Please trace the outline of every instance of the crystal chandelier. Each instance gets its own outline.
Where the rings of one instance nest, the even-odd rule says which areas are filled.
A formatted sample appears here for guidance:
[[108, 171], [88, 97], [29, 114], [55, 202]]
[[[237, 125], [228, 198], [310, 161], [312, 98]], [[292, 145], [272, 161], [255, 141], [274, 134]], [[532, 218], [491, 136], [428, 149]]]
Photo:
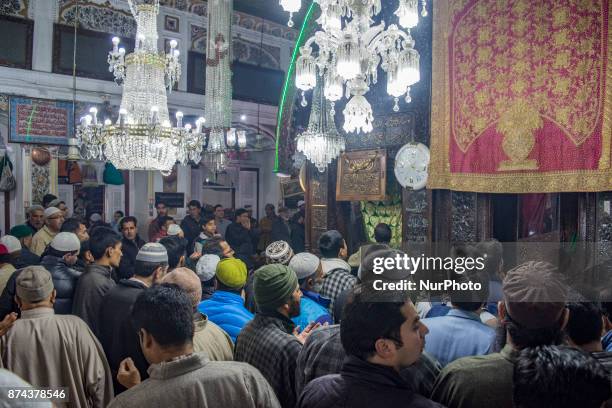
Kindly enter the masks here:
[[90, 114], [83, 117], [77, 129], [77, 137], [82, 157], [87, 160], [109, 160], [117, 169], [138, 170], [158, 170], [168, 175], [177, 161], [184, 165], [191, 160], [198, 163], [201, 159], [201, 152], [205, 137], [203, 131], [204, 117], [197, 120], [195, 128], [188, 124], [183, 127], [181, 111], [176, 113], [176, 126], [172, 126], [168, 114], [166, 88], [170, 91], [179, 78], [181, 71], [176, 41], [171, 41], [169, 53], [165, 55], [158, 52], [157, 16], [159, 12], [159, 0], [155, 0], [150, 4], [128, 0], [128, 4], [137, 24], [137, 32], [134, 52], [127, 55], [124, 48], [119, 48], [120, 39], [116, 37], [112, 39], [113, 47], [108, 56], [109, 71], [113, 73], [117, 83], [124, 86], [118, 118], [114, 124], [109, 118], [102, 123], [98, 120], [96, 108], [90, 108]]
[[310, 161], [315, 165], [320, 172], [324, 172], [329, 164], [345, 149], [345, 140], [338, 132], [335, 125], [331, 111], [328, 106], [328, 102], [323, 95], [322, 89], [322, 85], [317, 85], [313, 94], [313, 100], [308, 127], [306, 131], [296, 137], [297, 151], [302, 152], [306, 157]]
[[208, 34], [209, 38], [207, 47], [205, 97], [205, 113], [207, 120], [207, 125], [210, 129], [209, 139], [204, 156], [205, 165], [210, 169], [216, 172], [222, 171], [227, 163], [227, 155], [228, 147], [233, 147], [236, 142], [236, 130], [231, 128], [232, 113], [231, 56], [231, 19], [233, 7], [233, 0], [217, 0], [208, 3]]
[[[373, 18], [382, 12], [381, 0], [314, 0], [321, 7], [321, 16], [317, 21], [323, 29], [318, 31], [300, 48], [300, 56], [296, 63], [296, 87], [302, 91], [302, 106], [307, 106], [305, 92], [315, 88], [317, 74], [324, 78], [323, 96], [331, 103], [331, 114], [335, 115], [335, 103], [345, 96], [349, 99], [343, 112], [344, 118], [344, 131], [369, 133], [372, 129], [373, 115], [371, 106], [365, 97], [371, 85], [378, 83], [378, 65], [387, 73], [387, 93], [394, 98], [394, 111], [399, 111], [399, 99], [404, 97], [407, 104], [411, 101], [410, 87], [420, 80], [419, 61], [419, 54], [414, 48], [414, 41], [410, 34], [410, 29], [418, 24], [418, 0], [399, 0], [399, 5], [395, 14], [398, 18], [401, 28], [394, 24], [387, 25], [383, 19], [378, 25], [373, 25]], [[422, 16], [426, 16], [426, 2], [422, 0]]]

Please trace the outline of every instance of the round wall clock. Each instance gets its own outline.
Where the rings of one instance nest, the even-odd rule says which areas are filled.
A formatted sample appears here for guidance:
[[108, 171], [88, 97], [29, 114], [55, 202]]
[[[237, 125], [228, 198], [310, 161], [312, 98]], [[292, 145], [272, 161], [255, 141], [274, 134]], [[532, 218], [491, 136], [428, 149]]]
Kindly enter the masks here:
[[408, 143], [401, 148], [396, 155], [394, 171], [396, 178], [402, 187], [410, 188], [417, 190], [425, 187], [428, 176], [428, 167], [430, 159], [430, 153], [428, 147], [421, 143]]

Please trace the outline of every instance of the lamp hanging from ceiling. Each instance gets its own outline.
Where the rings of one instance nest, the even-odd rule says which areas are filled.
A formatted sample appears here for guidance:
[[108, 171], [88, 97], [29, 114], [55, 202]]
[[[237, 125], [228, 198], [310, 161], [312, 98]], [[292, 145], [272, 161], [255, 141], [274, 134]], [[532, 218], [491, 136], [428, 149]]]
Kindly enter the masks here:
[[[381, 17], [377, 19], [381, 22], [375, 25], [373, 19], [382, 12], [381, 0], [314, 0], [321, 7], [321, 16], [317, 21], [322, 28], [306, 41], [300, 49], [300, 56], [296, 63], [296, 87], [302, 91], [302, 106], [306, 106], [305, 92], [315, 88], [314, 79], [318, 74], [324, 78], [324, 97], [331, 102], [332, 115], [335, 114], [334, 104], [345, 96], [349, 99], [344, 112], [344, 129], [348, 132], [362, 132], [367, 133], [371, 131], [373, 118], [372, 109], [365, 96], [372, 85], [378, 83], [378, 66], [387, 73], [387, 93], [394, 98], [394, 111], [399, 111], [399, 99], [404, 97], [407, 104], [411, 101], [410, 87], [420, 80], [419, 67], [419, 54], [414, 48], [414, 41], [410, 34], [410, 29], [418, 24], [418, 0], [399, 0], [399, 5], [395, 14], [399, 19], [399, 26], [395, 24], [388, 25]], [[422, 0], [422, 17], [426, 16], [426, 1]]]
[[230, 63], [231, 59], [231, 18], [233, 10], [233, 0], [216, 0], [208, 3], [208, 40], [206, 62], [205, 107], [205, 114], [207, 121], [207, 126], [210, 130], [208, 143], [204, 156], [205, 165], [210, 169], [217, 172], [222, 171], [226, 165], [228, 146], [233, 147], [236, 143], [236, 130], [231, 128], [232, 116], [232, 92]]
[[310, 161], [315, 165], [320, 172], [324, 172], [329, 164], [345, 149], [345, 139], [338, 133], [328, 102], [323, 95], [323, 86], [321, 78], [318, 84], [315, 88], [313, 95], [313, 100], [308, 127], [306, 131], [296, 137], [296, 144], [297, 151], [302, 152], [306, 157]]
[[117, 169], [140, 170], [158, 170], [168, 175], [177, 161], [184, 165], [191, 160], [198, 163], [201, 159], [201, 152], [205, 137], [203, 130], [203, 117], [194, 126], [182, 124], [182, 114], [178, 111], [176, 127], [171, 124], [168, 111], [166, 89], [170, 91], [180, 77], [181, 71], [176, 40], [171, 40], [169, 52], [165, 55], [158, 52], [157, 16], [159, 12], [159, 0], [148, 2], [128, 0], [130, 10], [137, 23], [137, 32], [134, 52], [127, 55], [125, 49], [119, 47], [120, 39], [116, 37], [112, 39], [113, 47], [108, 56], [109, 71], [113, 73], [117, 83], [124, 86], [118, 119], [113, 123], [109, 118], [100, 123], [95, 106], [90, 109], [90, 114], [83, 117], [77, 130], [81, 156], [85, 159], [109, 160]]

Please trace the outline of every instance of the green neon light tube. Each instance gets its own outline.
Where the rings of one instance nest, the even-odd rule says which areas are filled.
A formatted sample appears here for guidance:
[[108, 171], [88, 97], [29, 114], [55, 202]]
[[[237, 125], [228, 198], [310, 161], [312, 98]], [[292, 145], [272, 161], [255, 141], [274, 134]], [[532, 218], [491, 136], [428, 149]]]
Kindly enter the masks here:
[[302, 45], [304, 40], [304, 35], [306, 28], [315, 8], [315, 3], [312, 2], [306, 14], [298, 37], [293, 52], [290, 64], [287, 72], [279, 105], [277, 117], [276, 139], [275, 144], [275, 160], [274, 171], [276, 174], [279, 170], [279, 148], [284, 107], [286, 102], [286, 96], [289, 88], [289, 84], [292, 76], [299, 49]]

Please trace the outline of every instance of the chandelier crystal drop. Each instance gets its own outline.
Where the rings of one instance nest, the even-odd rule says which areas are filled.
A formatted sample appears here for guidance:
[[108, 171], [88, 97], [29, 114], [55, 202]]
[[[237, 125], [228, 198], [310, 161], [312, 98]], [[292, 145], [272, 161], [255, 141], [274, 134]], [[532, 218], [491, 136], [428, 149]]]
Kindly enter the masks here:
[[[395, 101], [394, 110], [399, 112], [399, 99], [404, 96], [407, 103], [411, 101], [409, 88], [420, 80], [419, 67], [419, 54], [414, 48], [414, 41], [408, 30], [418, 24], [418, 0], [399, 0], [399, 7], [395, 12], [400, 24], [389, 24], [383, 19], [377, 17], [382, 11], [382, 0], [313, 0], [321, 7], [321, 16], [317, 21], [322, 28], [308, 39], [300, 50], [301, 55], [296, 66], [296, 85], [302, 92], [302, 106], [307, 105], [304, 93], [314, 88], [313, 75], [325, 77], [324, 96], [331, 103], [331, 107], [344, 96], [349, 100], [344, 111], [344, 129], [351, 132], [368, 132], [372, 130], [372, 108], [365, 97], [370, 85], [378, 83], [378, 70], [379, 66], [387, 75], [387, 92]], [[426, 16], [426, 0], [422, 0], [422, 17]]]
[[169, 53], [165, 55], [158, 52], [157, 16], [159, 12], [159, 0], [150, 4], [128, 0], [128, 4], [137, 24], [137, 32], [134, 52], [126, 55], [125, 49], [119, 47], [120, 39], [116, 37], [112, 39], [113, 48], [108, 55], [109, 71], [113, 73], [117, 83], [124, 86], [118, 118], [115, 123], [107, 119], [102, 124], [98, 121], [96, 108], [90, 108], [90, 114], [83, 117], [77, 129], [77, 136], [81, 157], [87, 160], [109, 160], [117, 169], [138, 170], [158, 170], [168, 175], [177, 161], [184, 164], [191, 160], [197, 162], [201, 161], [201, 151], [205, 138], [201, 125], [184, 127], [182, 123], [182, 114], [177, 116], [177, 127], [172, 127], [169, 118], [166, 89], [170, 90], [180, 77], [181, 71], [176, 41], [171, 41]]
[[296, 150], [303, 153], [309, 161], [313, 163], [320, 172], [324, 172], [329, 164], [345, 149], [345, 140], [338, 132], [330, 109], [328, 109], [327, 100], [323, 97], [322, 86], [318, 84], [313, 94], [313, 100], [308, 127], [306, 131], [296, 137]]

